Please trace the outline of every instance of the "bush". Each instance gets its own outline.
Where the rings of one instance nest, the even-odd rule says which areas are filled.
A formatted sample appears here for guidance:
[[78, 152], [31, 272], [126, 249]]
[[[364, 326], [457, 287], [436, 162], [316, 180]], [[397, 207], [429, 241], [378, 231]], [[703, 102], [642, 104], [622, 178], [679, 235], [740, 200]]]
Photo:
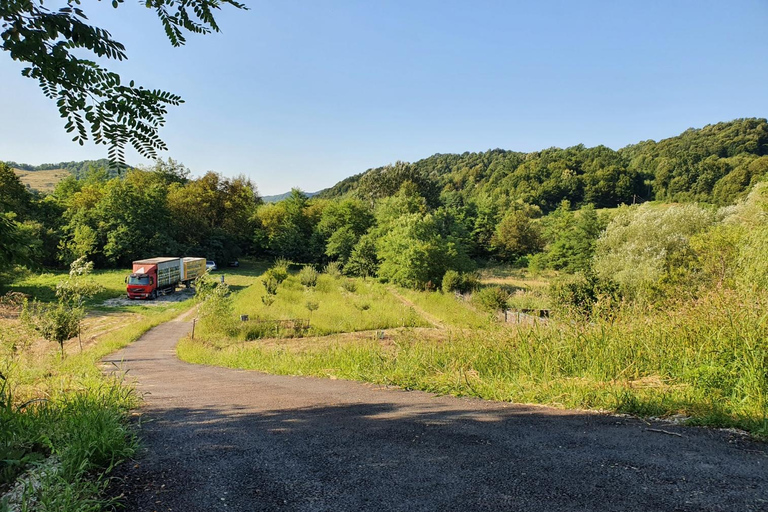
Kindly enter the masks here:
[[305, 265], [299, 273], [299, 279], [302, 285], [306, 287], [316, 287], [318, 278], [318, 273], [313, 266], [309, 265]]
[[266, 271], [263, 278], [270, 279], [274, 279], [278, 285], [287, 279], [288, 275], [287, 267], [279, 266], [274, 266]]
[[342, 281], [341, 285], [344, 290], [350, 293], [355, 293], [357, 290], [357, 285], [354, 280], [350, 279], [349, 279]]
[[674, 274], [686, 266], [679, 263], [686, 261], [692, 251], [689, 242], [691, 238], [709, 228], [716, 220], [716, 212], [693, 204], [659, 207], [648, 205], [621, 208], [597, 241], [593, 267], [598, 277], [605, 281], [613, 281], [619, 285], [624, 296], [634, 299], [646, 299], [658, 294], [660, 289], [670, 283], [680, 282], [680, 277]]
[[266, 275], [262, 278], [262, 282], [265, 288], [267, 295], [276, 295], [278, 286], [279, 286], [279, 282], [273, 276], [264, 274]]
[[336, 261], [332, 261], [327, 264], [323, 269], [323, 273], [332, 277], [336, 279], [340, 278], [342, 274], [342, 266], [340, 262]]
[[454, 270], [448, 270], [445, 274], [442, 281], [442, 290], [445, 292], [451, 292], [468, 293], [477, 289], [479, 285], [479, 280], [476, 274], [472, 273], [461, 273]]
[[492, 313], [507, 309], [508, 305], [509, 293], [501, 287], [495, 286], [483, 288], [473, 294], [472, 301], [483, 310]]
[[273, 266], [265, 272], [261, 280], [268, 295], [276, 295], [278, 286], [288, 277], [288, 269], [289, 261], [282, 259], [278, 259]]
[[200, 303], [199, 310], [199, 315], [202, 320], [209, 319], [215, 323], [217, 319], [231, 314], [233, 309], [229, 286], [224, 283], [219, 283], [214, 287], [210, 291]]
[[619, 304], [617, 285], [599, 279], [592, 273], [585, 274], [568, 275], [554, 281], [550, 285], [548, 292], [554, 309], [566, 315], [575, 315], [588, 318], [594, 314], [599, 314], [604, 308], [597, 307], [601, 304], [609, 308]]
[[462, 281], [460, 273], [454, 270], [447, 270], [443, 277], [441, 289], [445, 292], [450, 292], [459, 291], [461, 286]]

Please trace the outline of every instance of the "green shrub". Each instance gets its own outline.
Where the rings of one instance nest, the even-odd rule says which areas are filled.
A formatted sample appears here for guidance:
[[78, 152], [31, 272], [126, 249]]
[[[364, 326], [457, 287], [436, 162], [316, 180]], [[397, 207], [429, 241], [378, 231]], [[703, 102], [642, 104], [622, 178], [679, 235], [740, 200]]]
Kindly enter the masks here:
[[355, 293], [357, 290], [357, 285], [355, 281], [351, 279], [347, 279], [347, 280], [342, 281], [341, 286], [344, 290], [350, 293]]
[[271, 268], [275, 273], [275, 277], [277, 277], [281, 282], [287, 278], [289, 269], [292, 264], [290, 260], [283, 258], [277, 258]]
[[468, 293], [477, 289], [479, 285], [479, 281], [478, 276], [474, 273], [461, 273], [454, 270], [448, 270], [445, 274], [442, 281], [442, 290], [445, 292], [451, 292]]
[[316, 287], [318, 278], [318, 273], [313, 266], [309, 265], [305, 265], [299, 273], [299, 279], [302, 285], [308, 288], [311, 287]]
[[501, 310], [507, 309], [508, 305], [509, 293], [503, 288], [496, 286], [491, 286], [480, 289], [472, 295], [472, 301], [481, 309], [490, 313], [495, 313]]
[[269, 270], [261, 280], [264, 286], [267, 295], [276, 295], [278, 287], [280, 283], [273, 275], [269, 274]]
[[460, 290], [462, 280], [459, 272], [452, 270], [447, 270], [443, 277], [441, 289], [445, 292], [452, 292]]
[[272, 267], [266, 271], [262, 280], [267, 279], [272, 279], [276, 282], [277, 286], [286, 280], [288, 276], [287, 270], [283, 267]]

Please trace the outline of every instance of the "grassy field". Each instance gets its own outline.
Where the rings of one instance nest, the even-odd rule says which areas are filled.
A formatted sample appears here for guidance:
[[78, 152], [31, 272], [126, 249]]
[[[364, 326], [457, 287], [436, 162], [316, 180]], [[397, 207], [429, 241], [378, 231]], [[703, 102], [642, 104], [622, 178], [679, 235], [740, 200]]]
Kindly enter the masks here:
[[[7, 491], [17, 475], [32, 465], [46, 460], [59, 470], [46, 473], [38, 490], [27, 489], [18, 505], [22, 509], [54, 510], [64, 512], [102, 510], [109, 504], [103, 493], [108, 483], [106, 476], [115, 464], [132, 455], [136, 448], [135, 437], [127, 425], [128, 411], [138, 404], [138, 398], [130, 387], [124, 386], [119, 377], [104, 377], [100, 367], [101, 358], [135, 340], [150, 328], [175, 317], [192, 305], [190, 301], [150, 307], [139, 304], [116, 308], [96, 307], [103, 299], [124, 295], [123, 271], [97, 272], [96, 278], [107, 290], [93, 300], [89, 313], [83, 350], [75, 339], [65, 343], [66, 356], [62, 361], [56, 344], [40, 339], [20, 324], [17, 311], [7, 307], [0, 312], [0, 439], [0, 491]], [[11, 290], [28, 293], [42, 300], [55, 298], [55, 284], [65, 273], [51, 273], [39, 275], [25, 275], [11, 285]]]
[[[385, 286], [373, 281], [353, 280], [320, 275], [316, 287], [303, 287], [296, 275], [291, 275], [281, 284], [272, 304], [267, 305], [261, 299], [267, 293], [260, 279], [252, 275], [251, 267], [246, 265], [242, 273], [232, 271], [226, 281], [235, 291], [232, 313], [226, 329], [229, 337], [221, 343], [227, 344], [233, 341], [245, 341], [262, 338], [293, 336], [322, 336], [339, 333], [409, 327], [425, 327], [430, 325], [413, 308], [388, 292]], [[217, 340], [221, 319], [216, 319], [216, 325], [201, 321], [200, 334], [212, 341]], [[290, 326], [307, 322], [309, 328], [307, 332], [300, 332]], [[246, 323], [237, 320], [242, 315], [247, 315], [249, 319]], [[307, 306], [308, 302], [316, 305], [318, 309], [311, 311]]]
[[[337, 334], [323, 337], [291, 339], [264, 339], [247, 342], [228, 335], [212, 324], [202, 339], [181, 341], [178, 354], [189, 362], [252, 369], [281, 374], [310, 375], [368, 381], [436, 392], [512, 402], [549, 404], [560, 407], [597, 409], [648, 416], [684, 418], [689, 424], [738, 427], [768, 439], [768, 334], [764, 312], [768, 297], [743, 297], [721, 290], [693, 303], [682, 302], [665, 311], [625, 307], [607, 319], [585, 322], [572, 319], [556, 319], [535, 325], [503, 326], [477, 311], [468, 303], [448, 294], [391, 289], [391, 293], [406, 300], [431, 328], [407, 328], [388, 331], [385, 337]], [[272, 317], [299, 314], [304, 292], [294, 282], [285, 289], [286, 301], [269, 306]], [[376, 286], [360, 283], [357, 295], [336, 294], [326, 308], [334, 311], [342, 303], [388, 297]], [[248, 311], [263, 291], [258, 284], [237, 291], [234, 299], [236, 314]], [[369, 327], [360, 314], [351, 316], [348, 331]], [[528, 285], [516, 275], [516, 286], [542, 290], [543, 282]]]
[[[57, 283], [66, 277], [67, 271], [50, 271], [36, 272], [23, 269], [17, 271], [17, 278], [7, 287], [9, 291], [20, 292], [40, 301], [48, 302], [56, 299], [55, 291]], [[103, 287], [103, 291], [87, 301], [89, 306], [94, 306], [110, 298], [125, 295], [126, 286], [124, 280], [126, 276], [130, 273], [130, 269], [94, 270], [91, 275], [94, 281]]]
[[18, 169], [14, 169], [14, 171], [24, 185], [28, 185], [32, 189], [48, 193], [52, 192], [58, 182], [70, 175], [69, 171], [62, 169], [35, 171], [27, 171]]

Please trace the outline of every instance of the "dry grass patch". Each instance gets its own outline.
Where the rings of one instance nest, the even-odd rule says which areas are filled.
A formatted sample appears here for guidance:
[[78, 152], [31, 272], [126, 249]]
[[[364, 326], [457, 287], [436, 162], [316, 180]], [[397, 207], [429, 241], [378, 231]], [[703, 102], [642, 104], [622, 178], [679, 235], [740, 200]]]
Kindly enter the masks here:
[[69, 171], [63, 169], [59, 169], [35, 171], [27, 171], [18, 169], [14, 169], [14, 171], [24, 185], [28, 185], [31, 189], [43, 192], [50, 193], [54, 190], [56, 185], [62, 180], [71, 175]]

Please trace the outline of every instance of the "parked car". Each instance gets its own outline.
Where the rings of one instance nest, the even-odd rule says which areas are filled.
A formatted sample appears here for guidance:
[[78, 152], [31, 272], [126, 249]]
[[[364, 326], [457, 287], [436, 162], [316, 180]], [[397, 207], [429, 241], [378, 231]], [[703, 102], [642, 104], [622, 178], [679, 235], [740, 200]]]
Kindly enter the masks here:
[[237, 260], [235, 260], [228, 263], [229, 268], [230, 267], [239, 267], [240, 265], [239, 261]]
[[206, 263], [206, 269], [209, 271], [214, 271], [218, 269], [217, 264], [212, 260], [207, 260]]

